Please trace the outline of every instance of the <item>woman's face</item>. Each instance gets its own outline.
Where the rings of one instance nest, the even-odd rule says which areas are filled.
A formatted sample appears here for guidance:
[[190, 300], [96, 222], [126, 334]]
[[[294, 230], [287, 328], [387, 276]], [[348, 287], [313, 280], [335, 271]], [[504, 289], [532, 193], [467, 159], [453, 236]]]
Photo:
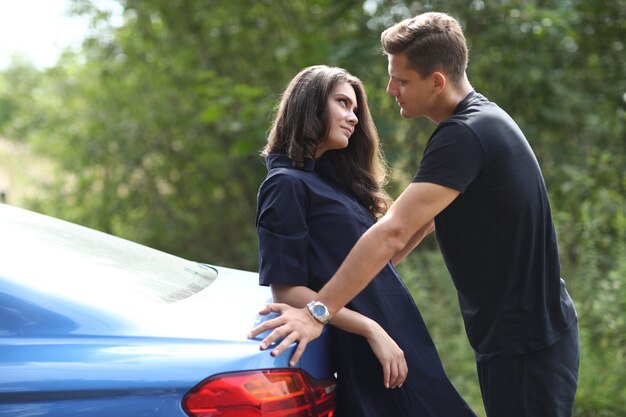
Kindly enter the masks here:
[[358, 120], [356, 115], [357, 107], [357, 100], [355, 91], [352, 85], [347, 82], [336, 84], [331, 92], [327, 101], [327, 110], [329, 117], [328, 133], [316, 150], [316, 157], [323, 155], [326, 151], [331, 150], [342, 149], [348, 146], [349, 139], [353, 133]]

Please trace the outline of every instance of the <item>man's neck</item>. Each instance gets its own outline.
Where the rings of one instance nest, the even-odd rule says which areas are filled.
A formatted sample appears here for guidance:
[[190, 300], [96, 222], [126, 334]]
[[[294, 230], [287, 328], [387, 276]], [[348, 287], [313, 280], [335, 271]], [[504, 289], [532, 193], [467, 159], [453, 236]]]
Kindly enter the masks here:
[[473, 88], [469, 82], [465, 73], [460, 82], [455, 85], [448, 85], [445, 91], [439, 96], [439, 102], [437, 107], [438, 111], [429, 118], [438, 124], [442, 122], [453, 115], [458, 105], [469, 93], [473, 91]]

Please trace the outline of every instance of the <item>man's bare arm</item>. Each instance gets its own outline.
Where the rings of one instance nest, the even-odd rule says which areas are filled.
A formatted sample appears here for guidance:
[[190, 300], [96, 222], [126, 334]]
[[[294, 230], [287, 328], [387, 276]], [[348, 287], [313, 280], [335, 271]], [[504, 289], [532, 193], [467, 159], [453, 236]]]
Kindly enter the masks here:
[[459, 195], [458, 191], [432, 183], [411, 183], [392, 205], [386, 215], [366, 232], [358, 241], [333, 277], [319, 292], [317, 300], [325, 304], [330, 311], [331, 317], [342, 307], [358, 294], [395, 255], [406, 247], [412, 237], [423, 228], [439, 213], [444, 209]]
[[392, 264], [395, 266], [401, 261], [421, 243], [423, 239], [435, 230], [435, 225], [434, 219], [429, 222], [413, 236], [404, 248], [393, 256], [391, 260]]

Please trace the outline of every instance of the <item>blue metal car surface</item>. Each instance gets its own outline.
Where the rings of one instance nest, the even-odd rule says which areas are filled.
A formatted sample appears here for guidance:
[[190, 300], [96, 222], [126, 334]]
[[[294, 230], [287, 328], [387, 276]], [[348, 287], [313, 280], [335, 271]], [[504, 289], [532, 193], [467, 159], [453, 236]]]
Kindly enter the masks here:
[[[262, 319], [257, 312], [271, 297], [269, 290], [259, 286], [255, 273], [192, 262], [134, 243], [80, 226], [24, 210], [0, 204], [0, 416], [187, 416], [182, 406], [183, 397], [195, 386], [212, 376], [246, 370], [287, 368], [291, 351], [276, 357], [258, 349], [258, 340], [247, 340], [246, 333]], [[325, 334], [310, 345], [298, 366], [317, 380], [333, 376]]]

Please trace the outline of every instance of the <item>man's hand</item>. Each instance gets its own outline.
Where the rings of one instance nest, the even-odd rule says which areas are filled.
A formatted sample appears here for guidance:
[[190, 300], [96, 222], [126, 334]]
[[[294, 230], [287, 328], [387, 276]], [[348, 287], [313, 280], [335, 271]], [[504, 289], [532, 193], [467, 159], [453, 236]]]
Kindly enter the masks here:
[[323, 328], [323, 324], [314, 319], [306, 307], [302, 309], [296, 309], [286, 304], [276, 303], [266, 305], [266, 307], [258, 313], [264, 316], [272, 312], [279, 312], [280, 316], [262, 323], [249, 332], [248, 337], [252, 338], [268, 330], [275, 329], [260, 342], [260, 349], [266, 349], [279, 339], [283, 338], [282, 342], [275, 346], [271, 353], [274, 356], [279, 355], [293, 343], [299, 342], [290, 360], [289, 365], [293, 366], [297, 363], [304, 351], [308, 343], [321, 335]]

